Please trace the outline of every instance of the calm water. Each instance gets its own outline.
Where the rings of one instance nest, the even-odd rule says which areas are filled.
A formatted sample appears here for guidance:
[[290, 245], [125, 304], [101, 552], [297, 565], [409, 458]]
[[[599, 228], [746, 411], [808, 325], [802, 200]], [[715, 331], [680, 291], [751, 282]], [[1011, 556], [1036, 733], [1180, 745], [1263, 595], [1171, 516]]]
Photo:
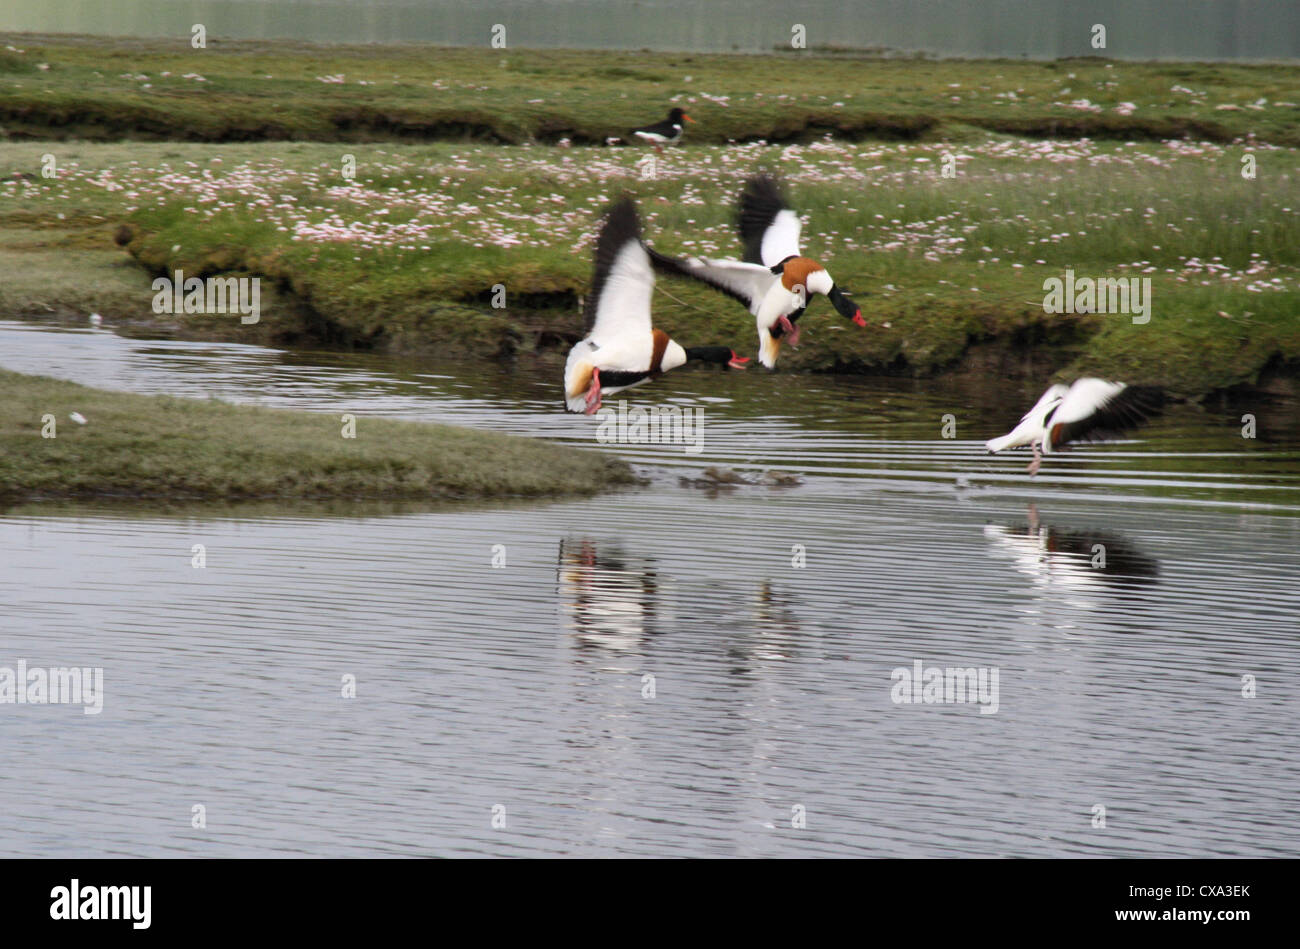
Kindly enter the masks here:
[[203, 23], [210, 36], [241, 39], [288, 38], [320, 42], [422, 43], [465, 46], [488, 45], [495, 24], [505, 25], [507, 46], [712, 51], [789, 49], [795, 23], [805, 26], [807, 45], [931, 52], [939, 55], [1049, 58], [1094, 55], [1092, 25], [1107, 27], [1105, 56], [1122, 59], [1300, 59], [1300, 8], [1291, 0], [1109, 0], [1082, 4], [1074, 0], [845, 0], [802, 0], [796, 5], [763, 0], [505, 0], [487, 4], [466, 0], [134, 0], [112, 3], [88, 3], [83, 0], [7, 0], [0, 12], [0, 30], [86, 33], [113, 36], [172, 36], [188, 41], [192, 24]]
[[[1259, 402], [1262, 439], [1242, 444], [1239, 407], [1174, 408], [1136, 440], [1055, 457], [1032, 483], [1021, 458], [989, 459], [977, 446], [1019, 411], [1027, 393], [1007, 386], [685, 371], [642, 394], [706, 408], [705, 452], [650, 446], [623, 450], [652, 481], [647, 487], [581, 501], [430, 507], [372, 504], [156, 509], [31, 504], [0, 513], [0, 664], [103, 666], [106, 698], [96, 717], [69, 706], [0, 706], [0, 847], [9, 855], [753, 855], [792, 856], [1296, 855], [1300, 850], [1300, 700], [1300, 440], [1293, 401]], [[108, 387], [312, 408], [456, 422], [590, 445], [595, 422], [560, 414], [551, 376], [221, 344], [150, 341], [0, 322], [0, 366]], [[891, 671], [915, 663], [998, 670], [998, 706], [893, 703]], [[801, 486], [710, 492], [678, 483], [711, 464], [800, 472]], [[943, 413], [956, 416], [958, 439], [938, 437]], [[190, 566], [194, 543], [207, 546], [206, 569]], [[192, 806], [206, 807], [207, 829], [191, 828]], [[356, 698], [340, 697], [342, 676], [356, 676]], [[1257, 678], [1255, 698], [1241, 696], [1245, 674]], [[1095, 805], [1106, 807], [1106, 828], [1092, 827]], [[503, 545], [506, 566], [492, 568], [493, 546]], [[790, 826], [796, 804], [807, 827]]]

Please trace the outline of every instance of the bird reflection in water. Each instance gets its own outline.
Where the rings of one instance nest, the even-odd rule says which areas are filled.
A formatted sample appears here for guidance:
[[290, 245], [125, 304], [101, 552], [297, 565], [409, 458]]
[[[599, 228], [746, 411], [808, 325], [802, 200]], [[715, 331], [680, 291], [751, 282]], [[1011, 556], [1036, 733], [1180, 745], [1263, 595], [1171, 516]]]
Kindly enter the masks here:
[[1016, 568], [1039, 584], [1061, 586], [1081, 591], [1109, 587], [1117, 589], [1138, 588], [1158, 582], [1159, 568], [1157, 561], [1141, 552], [1125, 537], [1112, 531], [1058, 526], [1042, 523], [1036, 505], [1030, 504], [1028, 511], [1028, 523], [1016, 525], [985, 525], [984, 535], [996, 544], [995, 550], [1013, 557]]
[[660, 599], [660, 581], [652, 561], [630, 557], [618, 544], [586, 538], [567, 538], [560, 541], [557, 570], [561, 608], [579, 644], [585, 647], [621, 651], [639, 651], [646, 637], [658, 631], [658, 624], [666, 618]]
[[747, 634], [733, 637], [728, 646], [728, 656], [736, 663], [731, 670], [732, 675], [749, 675], [755, 673], [763, 663], [796, 658], [806, 645], [801, 638], [802, 624], [794, 608], [798, 604], [796, 595], [774, 586], [770, 579], [762, 579], [742, 615]]

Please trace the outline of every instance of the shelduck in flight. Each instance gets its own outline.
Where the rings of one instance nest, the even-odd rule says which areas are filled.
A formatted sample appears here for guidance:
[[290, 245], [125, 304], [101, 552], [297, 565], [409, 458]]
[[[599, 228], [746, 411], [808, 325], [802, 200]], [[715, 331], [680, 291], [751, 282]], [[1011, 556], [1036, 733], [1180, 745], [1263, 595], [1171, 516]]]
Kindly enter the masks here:
[[738, 203], [738, 227], [744, 250], [744, 260], [714, 260], [702, 257], [679, 259], [653, 254], [658, 269], [693, 277], [741, 301], [756, 318], [760, 345], [759, 361], [769, 369], [775, 366], [781, 341], [798, 344], [799, 331], [795, 323], [803, 313], [811, 293], [824, 293], [842, 316], [865, 328], [866, 324], [859, 308], [835, 284], [823, 265], [800, 254], [799, 245], [801, 224], [797, 213], [788, 207], [774, 178], [764, 175], [751, 177], [745, 185]]
[[1058, 384], [1050, 386], [1009, 434], [985, 442], [989, 454], [1027, 445], [1032, 447], [1034, 456], [1028, 470], [1032, 477], [1039, 470], [1043, 455], [1062, 449], [1072, 442], [1098, 441], [1114, 437], [1144, 422], [1159, 409], [1163, 401], [1163, 393], [1159, 388], [1147, 386], [1130, 386], [1094, 378], [1081, 378], [1069, 386]]
[[696, 123], [680, 107], [674, 107], [666, 119], [657, 123], [635, 129], [632, 134], [654, 145], [657, 151], [662, 153], [662, 146], [666, 144], [675, 144], [681, 139], [684, 128], [683, 122]]
[[592, 289], [586, 303], [586, 337], [572, 347], [565, 366], [565, 400], [568, 411], [592, 414], [600, 408], [602, 397], [640, 384], [693, 360], [743, 369], [749, 358], [739, 358], [731, 348], [720, 346], [684, 348], [662, 331], [651, 327], [651, 302], [655, 280], [648, 249], [641, 239], [638, 216], [632, 201], [625, 196], [612, 205], [597, 241]]

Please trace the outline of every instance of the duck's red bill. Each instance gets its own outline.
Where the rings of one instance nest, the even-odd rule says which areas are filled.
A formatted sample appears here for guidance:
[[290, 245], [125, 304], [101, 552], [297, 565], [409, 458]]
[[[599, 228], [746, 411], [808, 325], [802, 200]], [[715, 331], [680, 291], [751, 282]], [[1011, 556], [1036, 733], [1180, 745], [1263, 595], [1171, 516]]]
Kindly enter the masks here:
[[865, 328], [867, 324], [859, 309], [853, 318], [853, 322], [861, 327]]
[[734, 351], [732, 357], [728, 364], [730, 368], [743, 369], [748, 368], [745, 364], [750, 361], [750, 357], [740, 357], [734, 354]]

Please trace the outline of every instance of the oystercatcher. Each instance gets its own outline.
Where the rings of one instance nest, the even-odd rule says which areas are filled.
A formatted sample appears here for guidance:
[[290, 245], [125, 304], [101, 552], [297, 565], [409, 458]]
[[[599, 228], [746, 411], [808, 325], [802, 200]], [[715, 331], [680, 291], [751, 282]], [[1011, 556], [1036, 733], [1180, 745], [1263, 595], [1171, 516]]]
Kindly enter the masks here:
[[695, 123], [681, 108], [675, 107], [669, 113], [667, 119], [660, 122], [633, 130], [632, 134], [654, 145], [657, 151], [662, 153], [662, 146], [666, 144], [675, 144], [681, 139], [684, 128], [683, 122]]

